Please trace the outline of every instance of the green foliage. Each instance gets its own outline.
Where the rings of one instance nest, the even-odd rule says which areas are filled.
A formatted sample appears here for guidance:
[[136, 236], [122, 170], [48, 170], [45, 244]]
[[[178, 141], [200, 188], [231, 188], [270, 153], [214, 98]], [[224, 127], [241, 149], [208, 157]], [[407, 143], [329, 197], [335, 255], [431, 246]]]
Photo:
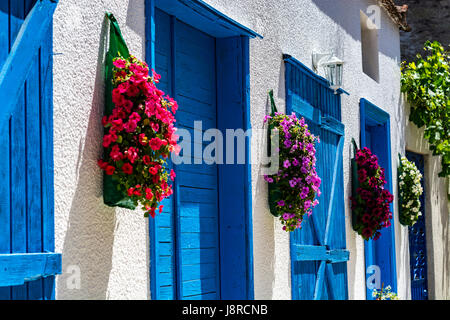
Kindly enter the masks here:
[[440, 177], [445, 177], [450, 175], [450, 143], [449, 139], [450, 135], [449, 127], [450, 95], [450, 51], [445, 50], [443, 46], [438, 42], [433, 42], [427, 41], [424, 48], [427, 54], [423, 58], [419, 53], [417, 56], [417, 61], [402, 65], [402, 73], [401, 86], [402, 92], [405, 92], [411, 105], [411, 113], [409, 119], [420, 128], [425, 127], [424, 137], [428, 140], [433, 155], [438, 156], [442, 156], [442, 170], [439, 174]]

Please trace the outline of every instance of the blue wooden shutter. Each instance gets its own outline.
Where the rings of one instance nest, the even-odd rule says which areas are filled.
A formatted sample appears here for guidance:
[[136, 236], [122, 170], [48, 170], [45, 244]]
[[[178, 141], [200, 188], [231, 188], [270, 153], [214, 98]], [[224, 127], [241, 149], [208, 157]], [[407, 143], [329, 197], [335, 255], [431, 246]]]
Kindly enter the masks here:
[[322, 180], [320, 203], [313, 211], [312, 216], [305, 219], [300, 229], [291, 234], [292, 294], [293, 299], [347, 299], [348, 295], [347, 284], [347, 270], [346, 263], [349, 258], [349, 252], [346, 248], [345, 229], [345, 213], [343, 187], [343, 164], [344, 126], [341, 122], [341, 111], [340, 96], [334, 94], [324, 79], [319, 77], [301, 63], [289, 56], [285, 56], [287, 113], [295, 112], [299, 117], [304, 117], [312, 133], [319, 136], [321, 141], [316, 147], [317, 171]]
[[2, 106], [0, 113], [0, 147], [2, 156], [0, 160], [0, 230], [0, 299], [54, 299], [54, 275], [61, 273], [61, 254], [54, 254], [54, 201], [53, 196], [52, 83], [52, 16], [56, 6], [55, 1], [45, 0], [23, 0], [19, 1], [2, 1], [0, 5], [0, 99]]

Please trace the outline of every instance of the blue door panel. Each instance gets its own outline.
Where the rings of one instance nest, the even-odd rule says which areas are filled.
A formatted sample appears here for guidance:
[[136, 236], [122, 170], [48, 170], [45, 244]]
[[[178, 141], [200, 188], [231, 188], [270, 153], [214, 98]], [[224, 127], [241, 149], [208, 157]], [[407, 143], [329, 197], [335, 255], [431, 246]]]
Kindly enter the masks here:
[[421, 205], [420, 210], [422, 214], [417, 221], [412, 227], [408, 227], [409, 231], [410, 270], [411, 278], [411, 296], [412, 300], [428, 300], [428, 286], [427, 275], [428, 271], [427, 264], [426, 229], [425, 187], [424, 183], [425, 179], [424, 168], [424, 156], [422, 155], [407, 151], [406, 156], [408, 160], [414, 162], [424, 178], [422, 179], [421, 184], [424, 191], [420, 197], [420, 201]]
[[[210, 205], [199, 210], [196, 215], [187, 215], [179, 210], [177, 214], [178, 229], [177, 242], [179, 257], [178, 266], [180, 276], [178, 280], [181, 287], [180, 298], [203, 295], [207, 294], [213, 299], [220, 299], [219, 251], [217, 165], [210, 165], [210, 170], [206, 173], [179, 172], [178, 176], [179, 196], [178, 208], [189, 207], [193, 205]], [[175, 49], [175, 98], [183, 97], [187, 104], [181, 104], [176, 116], [178, 128], [194, 128], [194, 120], [201, 121], [203, 130], [216, 127], [216, 87], [215, 64], [215, 39], [179, 21], [175, 21], [174, 27], [175, 39], [174, 43]], [[195, 151], [194, 143], [191, 143], [191, 150]], [[205, 181], [209, 180], [210, 184], [205, 186]], [[210, 272], [202, 272], [206, 269]]]
[[[191, 164], [174, 165], [177, 175], [174, 199], [174, 205], [169, 205], [167, 212], [173, 219], [166, 219], [167, 223], [164, 227], [166, 235], [164, 243], [161, 238], [163, 232], [158, 231], [159, 242], [156, 251], [159, 256], [163, 256], [172, 267], [166, 274], [165, 286], [174, 286], [167, 296], [159, 295], [159, 299], [216, 299], [220, 299], [219, 264], [218, 198], [217, 165], [194, 164], [200, 158], [194, 154], [195, 147], [203, 149], [204, 145], [195, 146], [192, 140], [191, 145]], [[188, 130], [192, 137], [201, 132], [194, 130], [194, 121], [202, 121], [202, 130], [216, 127], [215, 39], [179, 21], [156, 8], [155, 13], [156, 31], [155, 54], [156, 72], [166, 77], [160, 88], [174, 97], [180, 106], [176, 114], [177, 127]], [[162, 216], [158, 216], [155, 222], [160, 228], [163, 221], [157, 220]], [[161, 278], [158, 286], [163, 286]]]
[[[0, 176], [2, 180], [0, 206], [0, 254], [19, 254], [51, 252], [54, 250], [53, 193], [52, 90], [52, 24], [50, 23], [38, 52], [28, 52], [32, 57], [31, 67], [17, 97], [11, 96], [14, 109], [10, 117], [1, 125], [0, 134], [1, 161]], [[37, 1], [33, 0], [2, 1], [0, 5], [0, 68], [4, 65], [25, 19]], [[0, 287], [0, 299], [16, 299], [20, 300], [35, 299], [54, 299], [54, 276], [31, 281], [27, 281], [22, 285]]]

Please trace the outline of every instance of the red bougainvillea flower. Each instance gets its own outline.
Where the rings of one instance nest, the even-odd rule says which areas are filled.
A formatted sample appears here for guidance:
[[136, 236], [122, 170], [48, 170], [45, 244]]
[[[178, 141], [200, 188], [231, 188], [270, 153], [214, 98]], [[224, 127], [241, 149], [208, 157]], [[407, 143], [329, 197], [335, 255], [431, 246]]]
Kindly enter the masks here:
[[390, 205], [393, 201], [393, 195], [387, 190], [383, 188], [386, 183], [384, 169], [379, 166], [377, 156], [373, 154], [367, 147], [357, 151], [355, 157], [357, 168], [359, 186], [356, 190], [356, 194], [350, 197], [352, 208], [356, 217], [355, 226], [356, 231], [366, 240], [372, 239], [375, 240], [379, 239], [381, 235], [380, 230], [391, 225], [392, 214], [390, 211]]
[[121, 69], [125, 68], [126, 64], [126, 61], [123, 59], [116, 59], [113, 63], [113, 65], [117, 68]]
[[115, 171], [115, 167], [113, 166], [108, 165], [105, 169], [107, 175], [113, 175]]
[[177, 102], [155, 87], [161, 77], [152, 70], [150, 77], [148, 65], [131, 55], [129, 59], [121, 58], [114, 59], [112, 100], [115, 106], [111, 115], [102, 117], [102, 124], [106, 129], [102, 144], [105, 149], [103, 158], [98, 161], [98, 166], [117, 182], [121, 192], [131, 198], [136, 206], [140, 203], [145, 211], [145, 215], [155, 217], [156, 210], [162, 211], [161, 201], [173, 194], [172, 186], [167, 183], [168, 179], [175, 180], [175, 174], [167, 168], [167, 159], [171, 152], [179, 152], [180, 147], [177, 143], [177, 139], [174, 115], [178, 107]]

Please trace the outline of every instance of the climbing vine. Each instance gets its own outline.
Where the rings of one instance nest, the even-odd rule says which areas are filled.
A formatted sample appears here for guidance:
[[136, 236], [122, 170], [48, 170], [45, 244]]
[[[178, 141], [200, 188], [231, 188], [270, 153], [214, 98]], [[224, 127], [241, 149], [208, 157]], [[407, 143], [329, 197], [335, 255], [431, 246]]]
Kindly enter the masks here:
[[424, 48], [427, 54], [423, 57], [418, 53], [417, 60], [408, 64], [403, 63], [402, 70], [401, 87], [411, 105], [411, 111], [409, 119], [420, 128], [425, 127], [424, 137], [428, 140], [433, 155], [438, 156], [442, 156], [442, 170], [439, 174], [440, 178], [450, 176], [450, 120], [449, 116], [450, 110], [450, 51], [446, 50], [439, 42], [434, 42], [426, 41]]

